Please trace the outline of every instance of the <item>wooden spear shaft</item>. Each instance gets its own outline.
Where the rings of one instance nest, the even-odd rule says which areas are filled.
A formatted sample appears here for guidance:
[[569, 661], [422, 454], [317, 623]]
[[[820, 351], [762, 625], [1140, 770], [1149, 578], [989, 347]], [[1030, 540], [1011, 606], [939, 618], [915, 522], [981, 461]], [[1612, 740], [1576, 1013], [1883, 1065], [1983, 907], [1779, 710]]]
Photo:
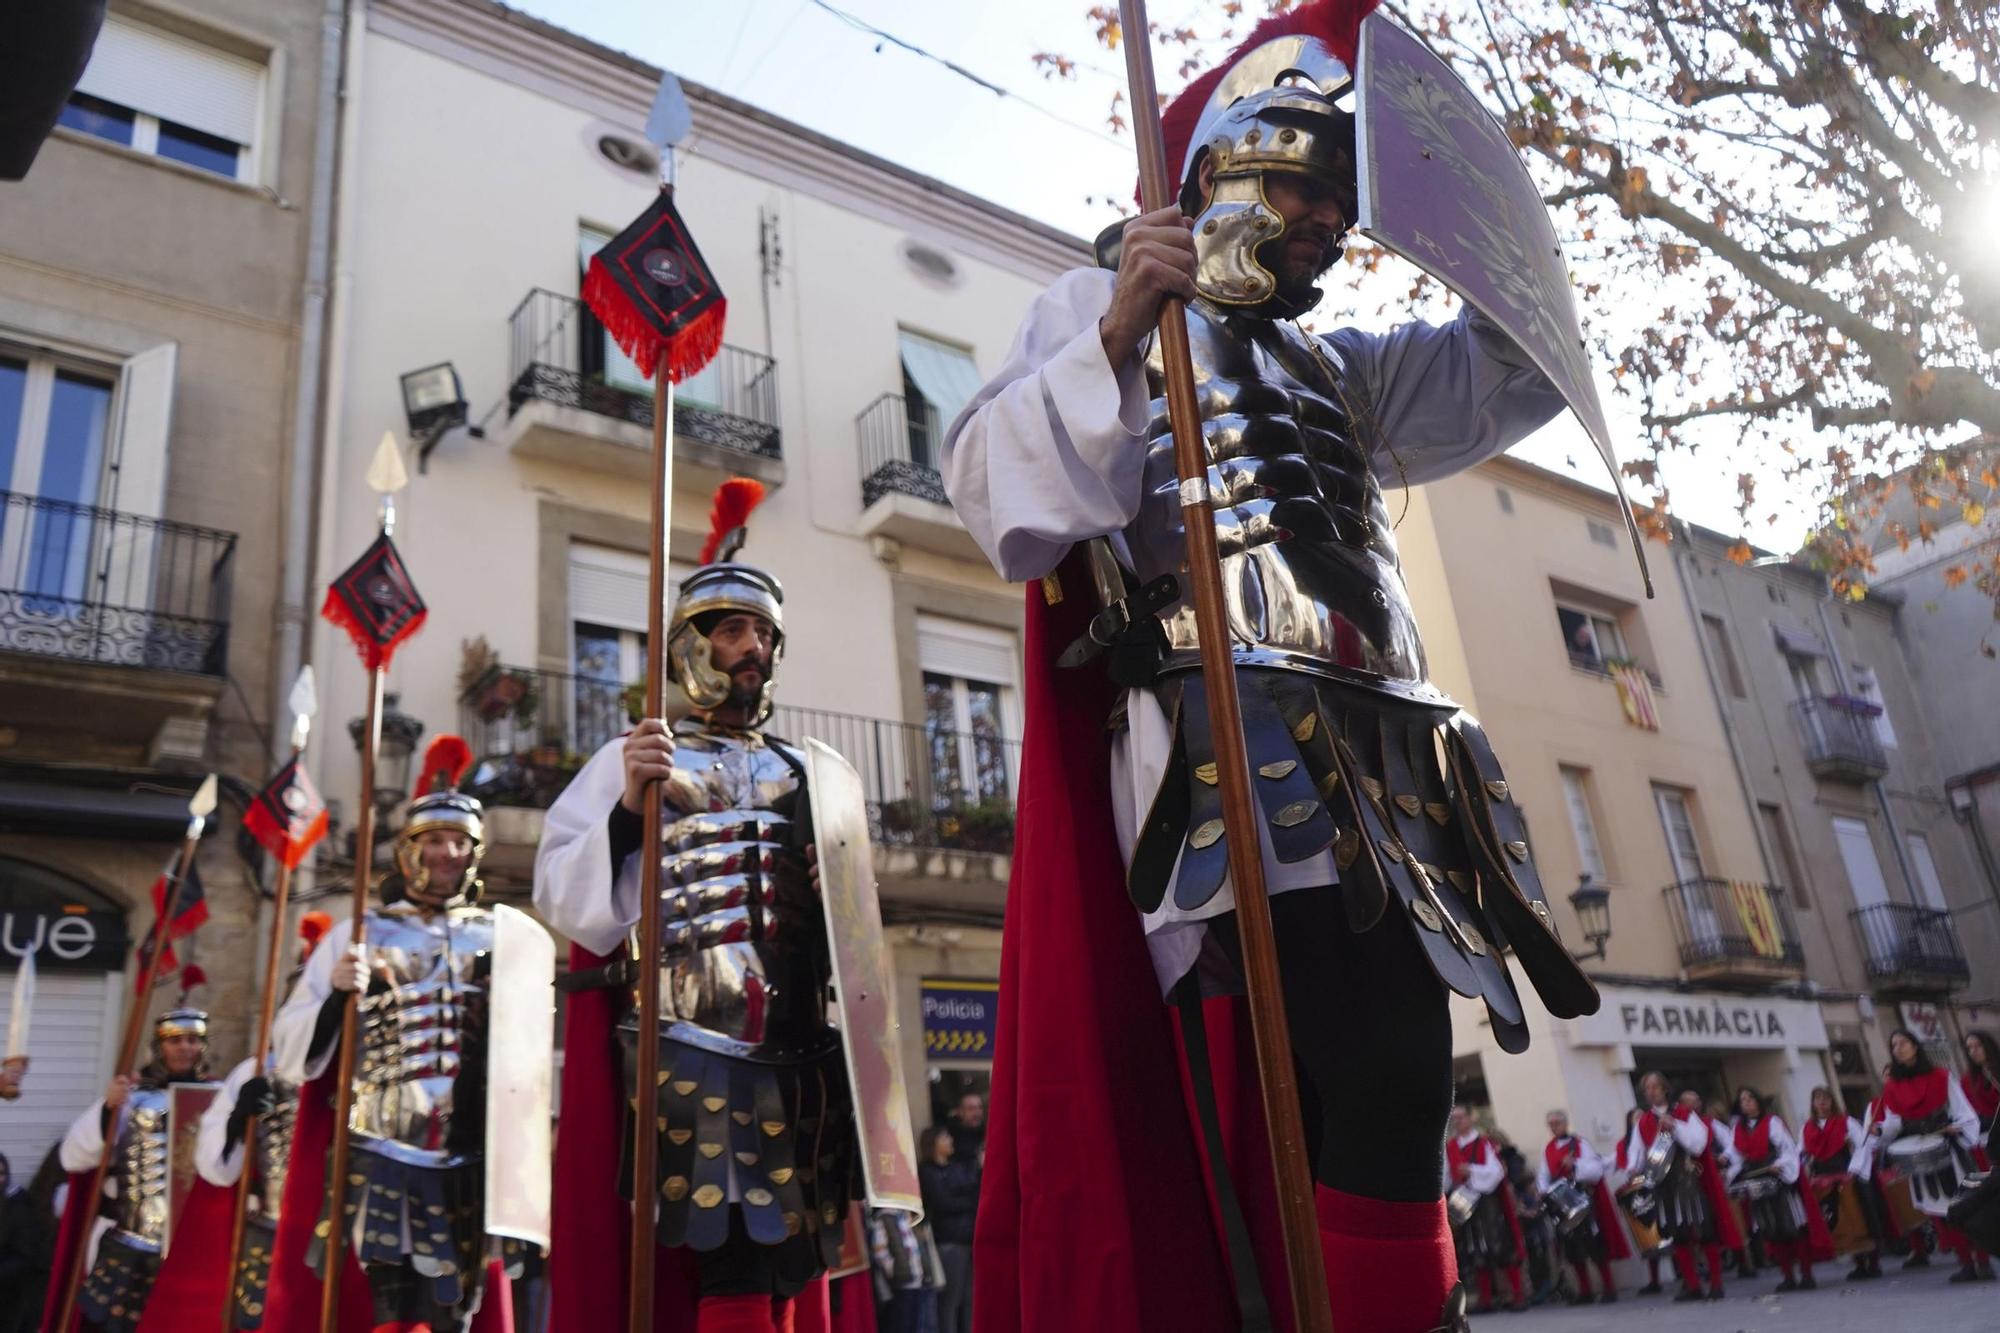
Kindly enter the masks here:
[[[270, 1035], [275, 1009], [278, 979], [286, 955], [287, 915], [292, 868], [281, 856], [273, 898], [273, 922], [252, 1051], [252, 1078], [265, 1076]], [[222, 1309], [222, 1333], [233, 1333], [237, 1272], [253, 1176], [253, 1154], [259, 1118], [251, 1116], [245, 1124], [241, 1149], [243, 1163], [235, 1194], [229, 1250], [227, 1298]]]
[[[660, 928], [658, 907], [662, 852], [663, 788], [655, 781], [646, 787], [642, 809], [643, 832], [638, 931], [638, 1010], [635, 1052], [633, 1119], [633, 1207], [628, 1318], [629, 1333], [653, 1333], [657, 1207], [657, 1114]], [[665, 599], [667, 592], [667, 551], [671, 498], [673, 385], [664, 348], [655, 366], [648, 616], [644, 717], [661, 719], [665, 713]]]
[[[1159, 322], [1163, 370], [1183, 507], [1188, 577], [1193, 595], [1238, 926], [1297, 1333], [1332, 1333], [1332, 1320], [1318, 1233], [1311, 1164], [1305, 1139], [1263, 869], [1257, 808], [1252, 793], [1208, 487], [1208, 458], [1200, 423], [1184, 301], [1172, 297], [1163, 302]], [[1120, 7], [1143, 204], [1148, 212], [1174, 203], [1178, 183], [1166, 164], [1144, 0], [1121, 0]]]
[[[138, 994], [129, 1012], [115, 1069], [122, 1074], [133, 1069], [170, 925], [179, 903], [180, 892], [191, 866], [206, 819], [197, 815], [190, 820], [175, 873], [150, 936], [150, 950], [142, 965]], [[105, 1143], [89, 1187], [78, 1206], [85, 1209], [85, 1224], [77, 1237], [65, 1283], [60, 1318], [53, 1327], [63, 1333], [71, 1331], [86, 1267], [91, 1231], [115, 1145], [112, 1138], [118, 1119], [114, 1112], [105, 1128]]]
[[[337, 1063], [332, 1144], [327, 1175], [327, 1226], [320, 1323], [321, 1333], [336, 1333], [340, 1289], [349, 1231], [345, 1214], [347, 1166], [350, 1146], [349, 1122], [359, 1031], [358, 1010], [359, 990], [346, 995]], [[351, 912], [351, 945], [366, 945], [366, 917], [372, 872], [376, 818], [375, 795], [375, 767], [381, 739], [381, 714], [387, 666], [377, 666], [370, 674], [363, 746]]]

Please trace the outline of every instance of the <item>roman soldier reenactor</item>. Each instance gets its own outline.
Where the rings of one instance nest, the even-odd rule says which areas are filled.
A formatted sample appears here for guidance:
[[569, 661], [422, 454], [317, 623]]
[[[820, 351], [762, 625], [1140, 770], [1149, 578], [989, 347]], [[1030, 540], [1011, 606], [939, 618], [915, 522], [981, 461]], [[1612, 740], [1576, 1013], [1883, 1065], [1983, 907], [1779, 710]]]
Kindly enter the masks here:
[[[667, 626], [667, 667], [687, 714], [673, 723], [652, 717], [597, 751], [550, 809], [536, 863], [535, 900], [548, 922], [574, 941], [568, 1004], [555, 1215], [567, 1243], [552, 1254], [552, 1328], [622, 1328], [627, 1294], [620, 1247], [633, 1194], [657, 1204], [656, 1306], [704, 1333], [788, 1331], [801, 1307], [827, 1308], [823, 1274], [836, 1263], [851, 1204], [861, 1196], [860, 1129], [832, 993], [834, 954], [814, 865], [814, 799], [805, 751], [766, 734], [785, 644], [782, 586], [770, 572], [735, 558], [761, 488], [739, 480], [718, 493], [701, 566], [683, 580]], [[660, 1014], [657, 1033], [637, 1031], [629, 946], [638, 920], [646, 786], [663, 783]], [[659, 1082], [642, 1093], [658, 1128], [658, 1180], [632, 1183], [618, 1145], [630, 1145], [636, 1043], [659, 1042]], [[879, 921], [856, 922], [879, 951]]]
[[1801, 1168], [1801, 1148], [1781, 1116], [1771, 1112], [1763, 1095], [1746, 1086], [1738, 1092], [1738, 1113], [1728, 1129], [1735, 1152], [1727, 1170], [1732, 1195], [1740, 1199], [1750, 1231], [1764, 1240], [1767, 1252], [1785, 1274], [1777, 1292], [1817, 1289], [1813, 1263], [1834, 1256], [1818, 1200]]
[[[1628, 1141], [1628, 1161], [1644, 1164], [1663, 1135], [1671, 1137], [1673, 1149], [1663, 1151], [1669, 1162], [1655, 1190], [1661, 1236], [1674, 1242], [1672, 1256], [1683, 1285], [1675, 1301], [1721, 1300], [1724, 1294], [1720, 1251], [1744, 1247], [1733, 1209], [1729, 1206], [1716, 1144], [1698, 1092], [1687, 1090], [1669, 1110], [1669, 1088], [1663, 1075], [1653, 1071], [1641, 1078], [1642, 1107]], [[1708, 1282], [1705, 1294], [1696, 1259], [1697, 1249], [1706, 1265]]]
[[[235, 1188], [246, 1165], [254, 1173], [237, 1269], [233, 1283], [234, 1327], [248, 1331], [262, 1328], [271, 1262], [299, 1102], [299, 1088], [278, 1075], [273, 1061], [259, 1074], [251, 1057], [233, 1067], [201, 1119], [195, 1152], [195, 1165], [205, 1183], [227, 1190]], [[299, 920], [300, 967], [332, 924], [325, 912], [306, 912]], [[226, 1250], [225, 1238], [205, 1238], [205, 1242]]]
[[[485, 849], [482, 804], [457, 788], [472, 758], [460, 737], [439, 735], [428, 748], [417, 790], [395, 839], [394, 866], [379, 889], [381, 905], [368, 912], [365, 949], [351, 947], [352, 921], [335, 922], [308, 961], [273, 1027], [273, 1078], [297, 1086], [309, 1085], [335, 1066], [347, 995], [359, 992], [358, 1047], [349, 1120], [350, 1154], [338, 1210], [372, 1298], [372, 1316], [343, 1304], [342, 1320], [393, 1332], [459, 1333], [490, 1302], [499, 1317], [510, 1299], [507, 1277], [519, 1272], [534, 1225], [515, 1222], [534, 1202], [485, 1196], [487, 1154], [509, 1162], [531, 1155], [538, 1131], [533, 1114], [487, 1115], [489, 1089], [538, 1078], [546, 1090], [549, 1049], [522, 1049], [513, 1033], [489, 1022], [493, 1005], [506, 996], [539, 996], [552, 981], [552, 942], [524, 913], [481, 906], [478, 868]], [[305, 1202], [287, 1188], [280, 1231], [314, 1212], [318, 1238], [303, 1257], [317, 1270], [331, 1221], [325, 1196]], [[319, 1285], [291, 1286], [274, 1274], [272, 1299], [294, 1327], [302, 1300], [317, 1314]], [[291, 1155], [296, 1162], [323, 1160], [323, 1143], [309, 1141], [302, 1111]], [[508, 1177], [530, 1180], [547, 1168], [523, 1161]]]
[[[1952, 1250], [1960, 1264], [1951, 1282], [1991, 1280], [1990, 1260], [1978, 1252], [1967, 1237], [1943, 1219], [1959, 1183], [1974, 1165], [1973, 1149], [1980, 1146], [1978, 1116], [1951, 1072], [1932, 1063], [1914, 1033], [1898, 1028], [1890, 1037], [1891, 1063], [1879, 1101], [1880, 1117], [1868, 1129], [1875, 1139], [1874, 1158], [1877, 1170], [1893, 1170], [1911, 1181], [1914, 1206], [1932, 1218], [1940, 1248]], [[1917, 1139], [1936, 1138], [1941, 1150], [1919, 1154], [1905, 1150], [1917, 1147]]]
[[1572, 1133], [1566, 1111], [1551, 1111], [1545, 1120], [1551, 1136], [1537, 1169], [1537, 1186], [1546, 1208], [1552, 1186], [1566, 1180], [1587, 1193], [1592, 1204], [1588, 1216], [1560, 1235], [1561, 1245], [1577, 1279], [1578, 1289], [1572, 1304], [1588, 1304], [1594, 1299], [1590, 1273], [1592, 1264], [1597, 1268], [1602, 1286], [1601, 1303], [1614, 1303], [1618, 1297], [1610, 1261], [1629, 1257], [1631, 1251], [1610, 1196], [1606, 1180], [1609, 1164], [1586, 1139]]
[[1446, 1143], [1446, 1163], [1458, 1200], [1470, 1196], [1476, 1200], [1464, 1217], [1456, 1217], [1455, 1238], [1459, 1270], [1475, 1272], [1479, 1297], [1473, 1313], [1492, 1312], [1495, 1298], [1494, 1272], [1504, 1271], [1510, 1285], [1512, 1310], [1527, 1309], [1522, 1268], [1525, 1252], [1516, 1200], [1496, 1145], [1479, 1128], [1469, 1109], [1460, 1105], [1452, 1110], [1452, 1136]]
[[[205, 1083], [208, 1017], [203, 1010], [183, 1006], [167, 1010], [154, 1022], [151, 1061], [135, 1074], [114, 1074], [102, 1100], [85, 1109], [71, 1125], [60, 1146], [60, 1161], [75, 1187], [81, 1173], [94, 1172], [108, 1150], [111, 1157], [96, 1218], [87, 1241], [93, 1250], [79, 1302], [83, 1326], [109, 1333], [128, 1333], [139, 1326], [159, 1274], [169, 1227], [169, 1088], [176, 1083]], [[46, 1320], [57, 1320], [54, 1294]], [[56, 1265], [58, 1278], [67, 1267]]]
[[[1451, 1102], [1449, 993], [1480, 1000], [1502, 1048], [1525, 1049], [1529, 1022], [1504, 955], [1511, 956], [1558, 1019], [1595, 1011], [1598, 995], [1556, 936], [1517, 805], [1479, 725], [1431, 683], [1383, 487], [1442, 478], [1500, 453], [1560, 412], [1566, 398], [1537, 356], [1472, 301], [1452, 322], [1310, 335], [1300, 327], [1357, 216], [1358, 138], [1343, 97], [1381, 95], [1368, 114], [1394, 121], [1396, 69], [1383, 54], [1352, 79], [1357, 39], [1379, 53], [1398, 31], [1367, 4], [1316, 0], [1262, 24], [1228, 63], [1193, 83], [1162, 117], [1179, 199], [1098, 238], [1099, 267], [1066, 273], [1033, 303], [1001, 369], [950, 427], [942, 470], [957, 513], [1001, 576], [1029, 586], [1024, 771], [1002, 982], [1001, 1031], [977, 1266], [978, 1321], [1000, 1333], [1067, 1320], [1105, 1330], [1219, 1327], [1287, 1292], [1252, 1293], [1255, 1254], [1279, 1254], [1260, 1126], [1236, 1124], [1244, 1074], [1234, 1061], [1247, 986], [1201, 654], [1231, 654], [1290, 1036], [1306, 1102], [1320, 1244], [1336, 1326], [1415, 1331], [1451, 1321], [1454, 1283], [1437, 1160]], [[1122, 1311], [1065, 1275], [1074, 1257], [1036, 1222], [1044, 1189], [1093, 1200], [1086, 1233], [1211, 1236], [1203, 1177], [1223, 1219], [1223, 1245], [1182, 1254], [1119, 1245], [1091, 1282], [1141, 1298]], [[1178, 480], [1157, 321], [1168, 298], [1185, 301], [1207, 477]], [[1230, 644], [1199, 642], [1187, 566], [1185, 512], [1214, 521]], [[1223, 1183], [1208, 1149], [1230, 1138], [1245, 1179]], [[1054, 1129], [1079, 1118], [1108, 1124], [1117, 1144]], [[1422, 96], [1453, 94], [1450, 73], [1428, 64]], [[1148, 1109], [1188, 1104], [1202, 1125]]]

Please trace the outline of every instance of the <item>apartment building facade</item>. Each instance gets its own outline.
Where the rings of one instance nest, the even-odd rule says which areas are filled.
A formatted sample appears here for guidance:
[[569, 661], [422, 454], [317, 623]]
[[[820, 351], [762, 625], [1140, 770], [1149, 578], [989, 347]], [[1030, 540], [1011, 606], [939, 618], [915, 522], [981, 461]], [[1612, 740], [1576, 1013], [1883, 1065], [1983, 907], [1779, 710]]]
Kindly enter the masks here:
[[0, 1145], [24, 1177], [111, 1070], [130, 987], [128, 943], [154, 920], [148, 892], [182, 837], [189, 795], [210, 770], [224, 778], [223, 801], [199, 860], [211, 919], [194, 945], [181, 947], [210, 977], [191, 997], [213, 1010], [216, 1056], [233, 1061], [244, 1047], [269, 863], [235, 845], [240, 802], [267, 773], [276, 662], [287, 498], [309, 311], [304, 279], [319, 187], [324, 5], [314, 0], [113, 0], [88, 68], [26, 181], [0, 186], [0, 942], [0, 1008], [18, 957], [33, 951], [40, 975], [24, 1093], [0, 1126]]
[[[484, 0], [376, 0], [350, 59], [354, 101], [339, 231], [338, 325], [319, 530], [321, 568], [334, 571], [372, 539], [377, 509], [362, 474], [385, 429], [411, 445], [411, 484], [398, 500], [397, 544], [431, 609], [427, 626], [394, 659], [396, 711], [431, 734], [457, 729], [473, 743], [491, 813], [487, 881], [496, 897], [525, 905], [544, 810], [582, 760], [626, 728], [628, 687], [642, 677], [651, 409], [647, 377], [625, 361], [578, 302], [582, 269], [593, 251], [649, 204], [658, 178], [641, 130], [661, 71]], [[722, 354], [677, 391], [670, 575], [677, 579], [695, 558], [715, 485], [732, 474], [756, 477], [769, 489], [743, 554], [783, 580], [787, 624], [773, 733], [826, 740], [857, 765], [869, 792], [917, 1124], [963, 1087], [984, 1087], [1018, 763], [1021, 592], [995, 577], [946, 503], [935, 465], [943, 426], [999, 362], [1031, 297], [1057, 273], [1087, 259], [1083, 243], [700, 87], [687, 86], [695, 124], [679, 154], [675, 201], [730, 302]], [[449, 361], [483, 439], [456, 429], [424, 450], [408, 431], [401, 376]], [[363, 678], [335, 632], [321, 629], [315, 650], [334, 723], [361, 714]], [[345, 743], [318, 755], [324, 790], [352, 806], [357, 756]]]

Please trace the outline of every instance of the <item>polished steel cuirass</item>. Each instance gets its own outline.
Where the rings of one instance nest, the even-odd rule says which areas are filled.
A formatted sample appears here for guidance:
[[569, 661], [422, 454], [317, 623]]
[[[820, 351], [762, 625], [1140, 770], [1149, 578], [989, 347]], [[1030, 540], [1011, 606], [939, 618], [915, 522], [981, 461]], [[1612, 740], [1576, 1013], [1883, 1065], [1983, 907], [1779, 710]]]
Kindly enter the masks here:
[[[1237, 663], [1303, 670], [1422, 696], [1427, 673], [1416, 621], [1403, 579], [1387, 507], [1364, 446], [1366, 401], [1344, 394], [1337, 352], [1287, 324], [1256, 318], [1229, 318], [1198, 300], [1187, 308], [1196, 386], [1209, 463], [1206, 471], [1230, 629]], [[1125, 532], [1134, 572], [1142, 582], [1180, 571], [1185, 561], [1183, 512], [1157, 339], [1146, 364], [1153, 400], [1141, 511]], [[1170, 652], [1167, 669], [1197, 665], [1199, 654], [1192, 598], [1187, 595], [1161, 612]]]
[[258, 1118], [255, 1124], [255, 1149], [254, 1166], [258, 1173], [254, 1192], [262, 1216], [276, 1218], [280, 1206], [296, 1122], [299, 1099], [299, 1087], [273, 1076], [270, 1081], [275, 1104], [270, 1114]]
[[809, 834], [798, 822], [809, 820], [800, 761], [757, 733], [712, 730], [696, 719], [675, 727], [675, 772], [669, 783], [660, 896], [662, 947], [660, 1006], [662, 1033], [694, 1046], [744, 1058], [789, 1059], [823, 1046], [827, 1025], [827, 949], [824, 924], [802, 860]]
[[477, 1151], [478, 1142], [463, 1146], [453, 1131], [468, 1046], [477, 1045], [486, 1010], [481, 959], [492, 951], [492, 914], [477, 907], [459, 907], [427, 917], [405, 902], [369, 914], [367, 944], [377, 978], [360, 1002], [361, 1040], [350, 1129], [371, 1140], [370, 1148], [416, 1165], [443, 1166]]
[[169, 1206], [168, 1092], [164, 1087], [140, 1087], [128, 1093], [123, 1121], [113, 1152], [112, 1168], [117, 1182], [117, 1199], [108, 1201], [115, 1227], [142, 1248], [156, 1248], [165, 1240]]

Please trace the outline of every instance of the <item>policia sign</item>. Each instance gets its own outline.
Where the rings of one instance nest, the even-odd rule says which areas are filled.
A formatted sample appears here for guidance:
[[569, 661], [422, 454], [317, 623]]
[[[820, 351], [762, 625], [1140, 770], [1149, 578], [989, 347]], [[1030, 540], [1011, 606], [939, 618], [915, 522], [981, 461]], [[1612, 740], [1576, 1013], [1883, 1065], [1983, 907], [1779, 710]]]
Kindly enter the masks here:
[[991, 1061], [997, 1024], [998, 981], [926, 978], [921, 981], [921, 999], [926, 1055], [933, 1062]]

